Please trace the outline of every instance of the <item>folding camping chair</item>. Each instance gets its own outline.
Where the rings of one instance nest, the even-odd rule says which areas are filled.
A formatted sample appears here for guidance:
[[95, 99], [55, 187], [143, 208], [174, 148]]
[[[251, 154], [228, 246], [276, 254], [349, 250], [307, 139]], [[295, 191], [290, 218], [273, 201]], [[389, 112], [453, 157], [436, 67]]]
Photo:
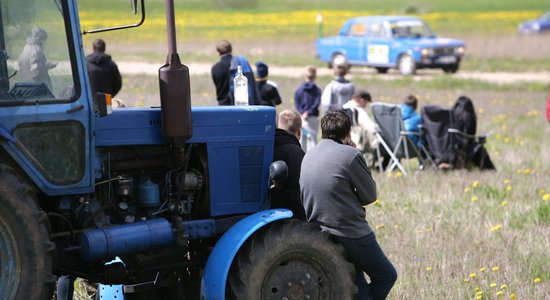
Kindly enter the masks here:
[[440, 166], [448, 166], [454, 168], [467, 168], [469, 163], [471, 162], [477, 165], [482, 169], [495, 169], [493, 164], [483, 145], [485, 144], [486, 138], [491, 132], [480, 135], [475, 135], [475, 123], [469, 128], [461, 123], [458, 116], [453, 116], [453, 111], [436, 105], [427, 105], [422, 108], [421, 112], [423, 128], [429, 151], [433, 156], [436, 163]]
[[414, 144], [408, 136], [411, 135], [422, 135], [422, 133], [405, 131], [404, 129], [401, 111], [398, 105], [377, 102], [370, 105], [374, 119], [378, 126], [380, 131], [375, 134], [379, 141], [379, 145], [376, 151], [379, 164], [380, 171], [383, 172], [382, 160], [385, 155], [390, 159], [385, 171], [390, 172], [397, 167], [404, 175], [408, 175], [400, 161], [403, 158], [409, 160], [416, 157], [420, 161], [420, 166], [424, 166], [427, 161], [432, 163], [435, 167], [435, 163], [426, 148], [422, 146], [418, 147]]

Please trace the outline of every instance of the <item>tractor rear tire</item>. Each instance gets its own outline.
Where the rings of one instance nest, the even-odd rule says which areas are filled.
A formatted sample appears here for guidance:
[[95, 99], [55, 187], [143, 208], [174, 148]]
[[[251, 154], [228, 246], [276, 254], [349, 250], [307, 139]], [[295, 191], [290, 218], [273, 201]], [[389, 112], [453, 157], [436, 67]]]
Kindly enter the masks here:
[[345, 249], [331, 238], [329, 234], [320, 231], [320, 226], [297, 220], [283, 220], [270, 225], [265, 229], [251, 237], [239, 252], [232, 265], [228, 280], [227, 299], [251, 300], [286, 299], [322, 299], [326, 300], [335, 299], [356, 299], [358, 291], [355, 281], [355, 268], [347, 259]]
[[13, 169], [0, 164], [0, 299], [9, 299], [24, 300], [31, 299], [44, 300], [51, 299], [56, 278], [52, 273], [55, 250], [55, 244], [50, 241], [48, 231], [49, 225], [47, 215], [38, 207], [36, 196], [30, 188], [18, 177]]

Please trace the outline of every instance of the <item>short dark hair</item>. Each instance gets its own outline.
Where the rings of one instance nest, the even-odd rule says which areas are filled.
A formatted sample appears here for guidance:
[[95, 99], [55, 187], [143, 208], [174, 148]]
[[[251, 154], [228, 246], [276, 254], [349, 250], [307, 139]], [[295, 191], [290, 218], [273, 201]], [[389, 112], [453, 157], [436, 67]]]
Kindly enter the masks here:
[[351, 120], [348, 114], [343, 110], [338, 110], [334, 111], [331, 111], [325, 114], [321, 120], [322, 139], [337, 139], [341, 140], [345, 139], [350, 132], [351, 128]]
[[216, 48], [217, 52], [221, 55], [228, 54], [232, 52], [232, 46], [229, 41], [225, 40], [221, 40], [216, 44]]
[[359, 98], [363, 99], [368, 102], [372, 102], [372, 99], [370, 93], [365, 90], [362, 89], [357, 91], [353, 94], [352, 99], [359, 99]]
[[406, 96], [403, 102], [403, 103], [408, 105], [412, 107], [413, 107], [414, 110], [416, 110], [418, 104], [418, 100], [417, 99], [414, 95], [410, 94], [411, 95]]
[[106, 44], [104, 40], [100, 39], [96, 39], [93, 43], [93, 47], [95, 51], [104, 52], [105, 52], [106, 48]]

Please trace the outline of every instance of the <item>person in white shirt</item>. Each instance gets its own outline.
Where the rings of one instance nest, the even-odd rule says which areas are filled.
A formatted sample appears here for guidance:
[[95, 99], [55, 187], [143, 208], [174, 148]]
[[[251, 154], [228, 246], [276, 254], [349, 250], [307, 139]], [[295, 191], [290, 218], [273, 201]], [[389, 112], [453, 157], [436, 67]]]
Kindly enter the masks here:
[[379, 141], [375, 134], [378, 129], [377, 125], [370, 117], [367, 112], [368, 106], [372, 101], [371, 95], [366, 90], [360, 90], [353, 94], [352, 99], [344, 104], [342, 108], [350, 110], [350, 116], [352, 119], [352, 128], [351, 137], [356, 146], [363, 154], [368, 166], [373, 166], [374, 162], [374, 153], [378, 147]]

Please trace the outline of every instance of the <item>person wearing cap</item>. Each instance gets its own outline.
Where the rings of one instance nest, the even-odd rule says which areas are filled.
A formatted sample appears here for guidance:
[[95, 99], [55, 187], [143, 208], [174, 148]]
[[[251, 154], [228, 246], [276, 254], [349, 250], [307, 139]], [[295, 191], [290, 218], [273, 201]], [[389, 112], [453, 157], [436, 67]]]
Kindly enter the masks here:
[[321, 98], [321, 107], [325, 113], [329, 111], [338, 110], [342, 109], [343, 105], [350, 100], [355, 91], [355, 87], [352, 82], [346, 79], [345, 77], [349, 70], [349, 64], [344, 60], [336, 61], [333, 68], [335, 77], [324, 89]]
[[226, 40], [220, 40], [216, 45], [216, 51], [219, 53], [220, 61], [213, 65], [211, 69], [211, 74], [216, 90], [216, 98], [218, 102], [218, 105], [231, 105], [230, 94], [230, 69], [233, 56], [232, 55], [232, 46], [230, 42]]
[[19, 71], [22, 78], [27, 81], [39, 83], [44, 83], [51, 92], [52, 88], [52, 82], [49, 74], [49, 70], [57, 66], [57, 62], [49, 61], [44, 53], [44, 45], [49, 36], [46, 31], [39, 27], [33, 27], [21, 54], [18, 59]]
[[255, 63], [256, 67], [256, 80], [262, 101], [261, 100], [261, 105], [272, 106], [281, 105], [282, 101], [280, 94], [278, 90], [278, 86], [274, 81], [268, 80], [269, 68], [267, 64], [263, 62], [259, 61]]
[[375, 134], [378, 129], [376, 124], [367, 113], [368, 105], [373, 102], [370, 93], [362, 89], [354, 93], [351, 100], [344, 104], [343, 108], [351, 111], [352, 123], [351, 139], [355, 144], [357, 149], [361, 151], [366, 161], [368, 166], [372, 166], [374, 163], [374, 151], [377, 149], [379, 142]]

